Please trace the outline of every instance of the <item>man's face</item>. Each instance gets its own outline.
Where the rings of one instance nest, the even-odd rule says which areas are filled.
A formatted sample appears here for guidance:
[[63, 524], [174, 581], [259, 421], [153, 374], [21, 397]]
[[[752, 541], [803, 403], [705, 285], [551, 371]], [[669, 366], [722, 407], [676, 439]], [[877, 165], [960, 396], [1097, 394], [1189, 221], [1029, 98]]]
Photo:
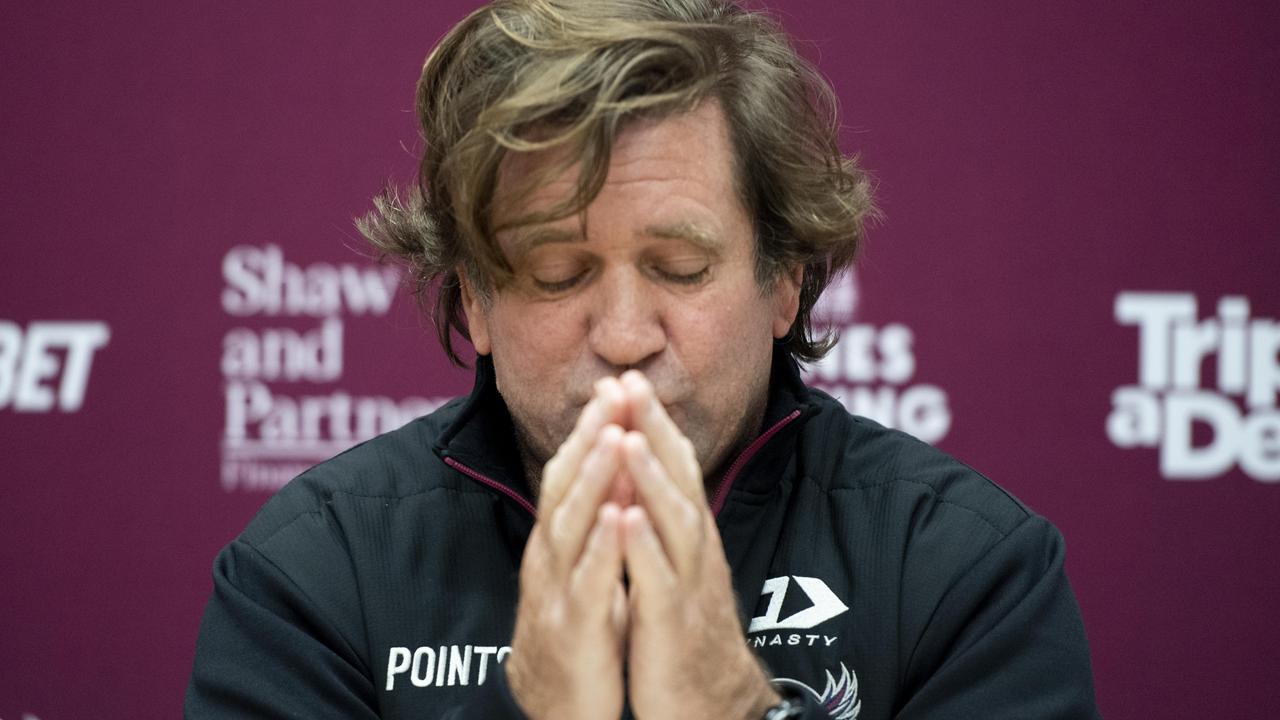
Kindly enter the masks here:
[[[492, 355], [498, 385], [528, 452], [540, 467], [568, 436], [597, 379], [635, 368], [647, 375], [677, 425], [693, 443], [704, 472], [711, 472], [761, 421], [770, 371], [773, 339], [785, 335], [795, 316], [799, 298], [795, 273], [786, 273], [766, 291], [756, 283], [753, 224], [737, 193], [728, 130], [718, 103], [707, 101], [694, 111], [658, 120], [638, 120], [618, 133], [604, 187], [582, 216], [499, 232], [498, 240], [516, 276], [484, 304], [464, 286], [464, 303], [476, 351]], [[538, 188], [519, 206], [512, 199], [522, 180], [558, 156], [543, 154], [510, 155], [501, 170], [494, 200], [496, 224], [554, 206], [572, 195], [579, 171], [576, 164]]]

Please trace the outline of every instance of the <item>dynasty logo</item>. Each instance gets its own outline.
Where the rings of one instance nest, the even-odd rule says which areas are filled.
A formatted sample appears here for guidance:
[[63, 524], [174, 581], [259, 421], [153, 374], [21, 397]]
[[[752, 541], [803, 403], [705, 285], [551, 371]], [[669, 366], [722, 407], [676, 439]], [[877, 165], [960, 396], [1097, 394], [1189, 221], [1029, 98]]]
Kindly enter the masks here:
[[[760, 597], [769, 599], [763, 613], [751, 619], [747, 632], [747, 642], [750, 647], [783, 646], [830, 647], [838, 640], [838, 636], [816, 633], [776, 632], [780, 630], [809, 630], [846, 612], [848, 608], [823, 581], [817, 578], [798, 576], [782, 576], [765, 580]], [[798, 603], [786, 616], [781, 616], [789, 598]], [[792, 581], [799, 592], [792, 591]]]

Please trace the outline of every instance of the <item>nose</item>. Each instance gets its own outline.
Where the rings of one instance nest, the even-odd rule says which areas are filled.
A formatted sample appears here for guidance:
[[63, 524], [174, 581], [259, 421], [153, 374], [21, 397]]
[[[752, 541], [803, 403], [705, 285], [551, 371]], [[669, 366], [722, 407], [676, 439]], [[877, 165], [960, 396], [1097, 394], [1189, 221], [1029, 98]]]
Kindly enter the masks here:
[[590, 311], [588, 342], [590, 348], [603, 362], [620, 371], [630, 368], [643, 368], [649, 360], [661, 353], [667, 345], [667, 334], [658, 305], [658, 300], [634, 268], [619, 268], [601, 278]]

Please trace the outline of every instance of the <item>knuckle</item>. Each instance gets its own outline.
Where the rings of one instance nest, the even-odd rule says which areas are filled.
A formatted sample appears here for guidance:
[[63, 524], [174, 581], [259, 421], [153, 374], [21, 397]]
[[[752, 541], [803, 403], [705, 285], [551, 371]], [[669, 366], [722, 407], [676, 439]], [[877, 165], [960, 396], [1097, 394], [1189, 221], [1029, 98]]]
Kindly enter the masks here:
[[523, 553], [520, 571], [522, 577], [528, 572], [532, 572], [541, 561], [545, 552], [545, 529], [540, 522], [534, 526]]
[[701, 521], [701, 513], [694, 507], [692, 503], [682, 499], [679, 504], [678, 519], [682, 531], [696, 538], [700, 541], [702, 538], [703, 523]]
[[706, 619], [702, 607], [697, 603], [687, 603], [678, 608], [674, 613], [685, 626], [692, 627], [706, 627]]
[[705, 578], [712, 588], [722, 588], [731, 587], [732, 577], [728, 567], [722, 558], [717, 558], [715, 553], [706, 553], [704, 559], [700, 564], [698, 571], [701, 576]]
[[668, 617], [676, 616], [687, 604], [678, 600], [679, 594], [677, 584], [672, 578], [666, 578], [662, 583], [662, 587], [663, 591], [657, 599], [657, 604], [663, 616]]
[[691, 478], [700, 479], [701, 477], [701, 469], [695, 452], [691, 451], [689, 454], [685, 471]]
[[553, 563], [553, 557], [549, 550], [540, 547], [536, 552], [527, 553], [520, 569], [518, 579], [521, 593], [536, 592], [538, 587], [545, 582], [545, 578], [550, 574]]
[[550, 525], [547, 539], [549, 548], [555, 548], [565, 543], [569, 535], [568, 520], [567, 516], [568, 510], [566, 503], [561, 505], [553, 512]]
[[537, 616], [538, 624], [543, 627], [555, 628], [559, 628], [563, 626], [567, 615], [565, 604], [561, 599], [555, 599], [551, 601], [543, 603], [538, 609]]
[[602, 454], [599, 447], [593, 446], [589, 452], [583, 457], [575, 472], [577, 478], [581, 478], [595, 472], [600, 463], [602, 458]]
[[564, 626], [581, 627], [585, 621], [593, 624], [609, 616], [612, 609], [612, 602], [602, 602], [598, 598], [586, 597], [584, 593], [576, 593], [571, 595], [565, 605], [565, 617], [563, 621]]
[[563, 448], [546, 462], [543, 469], [542, 477], [544, 483], [550, 482], [560, 477], [565, 460], [562, 454]]

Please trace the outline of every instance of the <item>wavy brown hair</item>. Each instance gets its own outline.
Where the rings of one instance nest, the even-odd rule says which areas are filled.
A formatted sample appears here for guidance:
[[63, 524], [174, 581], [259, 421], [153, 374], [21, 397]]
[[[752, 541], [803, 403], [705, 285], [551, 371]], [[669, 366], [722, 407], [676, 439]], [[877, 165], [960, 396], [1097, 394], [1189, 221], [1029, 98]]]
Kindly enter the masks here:
[[[510, 279], [513, 270], [496, 242], [492, 202], [500, 165], [507, 154], [564, 147], [563, 157], [581, 163], [575, 194], [547, 212], [519, 218], [503, 227], [561, 219], [584, 210], [605, 183], [613, 141], [628, 119], [685, 113], [707, 98], [719, 101], [729, 125], [739, 190], [756, 228], [756, 278], [763, 292], [788, 268], [804, 267], [798, 315], [783, 344], [797, 361], [817, 361], [835, 343], [832, 334], [816, 334], [809, 315], [830, 279], [850, 266], [862, 242], [865, 222], [874, 212], [867, 175], [837, 147], [836, 97], [825, 79], [795, 51], [784, 31], [768, 16], [723, 0], [496, 0], [454, 26], [428, 57], [416, 90], [416, 112], [426, 142], [417, 185], [404, 192], [391, 185], [374, 200], [375, 209], [356, 224], [382, 254], [406, 263], [420, 304], [432, 315], [441, 344], [453, 363], [462, 364], [453, 344], [453, 331], [469, 341], [458, 274], [461, 270], [483, 299]], [[527, 192], [565, 167], [546, 167], [520, 190]]]

